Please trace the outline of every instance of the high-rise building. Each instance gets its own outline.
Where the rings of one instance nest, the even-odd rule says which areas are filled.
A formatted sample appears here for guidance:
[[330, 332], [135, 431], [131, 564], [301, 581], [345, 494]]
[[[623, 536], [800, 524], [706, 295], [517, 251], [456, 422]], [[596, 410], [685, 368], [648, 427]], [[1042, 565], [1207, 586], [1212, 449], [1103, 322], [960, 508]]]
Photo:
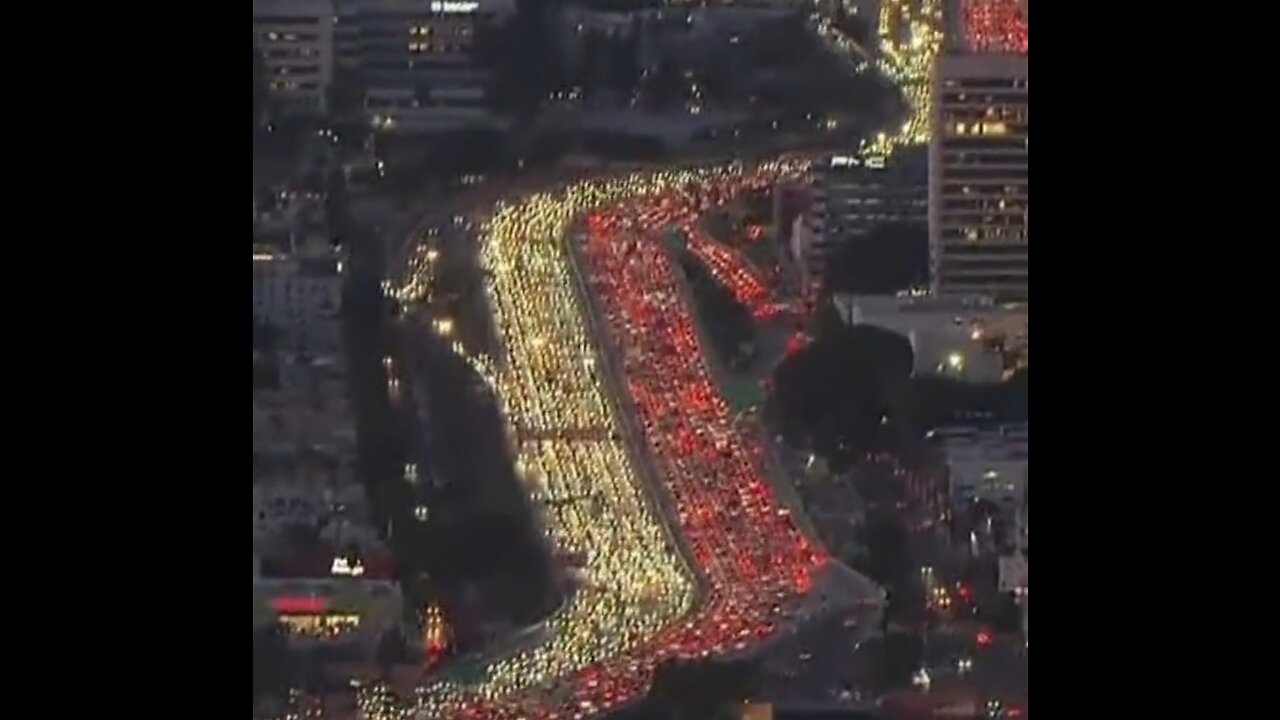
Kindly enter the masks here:
[[500, 23], [513, 12], [514, 4], [508, 0], [337, 0], [335, 53], [343, 84], [358, 87], [364, 116], [376, 127], [387, 129], [428, 130], [447, 129], [488, 122], [488, 71], [476, 54], [476, 37], [485, 25]]
[[932, 86], [934, 115], [929, 164], [929, 228], [933, 290], [939, 294], [985, 294], [1000, 300], [1028, 300], [1028, 71], [1025, 5], [1017, 0], [964, 0], [960, 4], [951, 51], [938, 59]]
[[273, 107], [282, 114], [299, 115], [324, 115], [327, 111], [327, 97], [333, 74], [334, 0], [253, 0], [253, 29], [254, 45], [262, 55], [267, 90]]
[[377, 127], [425, 130], [448, 129], [491, 121], [488, 109], [489, 71], [476, 55], [476, 36], [482, 27], [501, 23], [514, 12], [514, 0], [253, 0], [253, 43], [263, 57], [268, 91], [275, 111], [287, 114], [325, 115], [330, 113], [361, 112]]
[[903, 149], [887, 157], [867, 157], [836, 155], [826, 158], [815, 167], [811, 196], [812, 204], [807, 220], [812, 236], [802, 256], [797, 256], [808, 276], [816, 282], [825, 276], [828, 260], [846, 243], [855, 242], [881, 224], [926, 221], [928, 201], [926, 157], [924, 152]]

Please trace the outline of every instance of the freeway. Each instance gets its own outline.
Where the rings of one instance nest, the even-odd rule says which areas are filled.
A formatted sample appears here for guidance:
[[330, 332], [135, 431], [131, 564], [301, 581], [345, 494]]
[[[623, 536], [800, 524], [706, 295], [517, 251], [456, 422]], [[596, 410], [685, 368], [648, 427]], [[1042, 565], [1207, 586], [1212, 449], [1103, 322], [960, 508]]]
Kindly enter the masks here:
[[[888, 80], [901, 89], [908, 108], [908, 117], [902, 126], [882, 132], [861, 145], [860, 152], [864, 157], [890, 155], [898, 148], [928, 143], [932, 121], [931, 83], [933, 68], [942, 49], [944, 38], [944, 0], [881, 0], [877, 22], [878, 40], [874, 55], [877, 68]], [[831, 54], [840, 59], [855, 73], [873, 59], [873, 54], [843, 33], [826, 18], [815, 14], [809, 20], [809, 28], [820, 39]]]
[[[481, 260], [501, 352], [472, 359], [495, 390], [511, 427], [519, 470], [532, 493], [545, 498], [593, 494], [593, 502], [548, 505], [547, 532], [559, 550], [585, 557], [584, 583], [546, 624], [537, 644], [490, 658], [471, 678], [439, 678], [420, 688], [412, 705], [389, 710], [384, 695], [361, 704], [366, 717], [548, 718], [593, 716], [643, 697], [656, 665], [668, 659], [748, 652], [821, 608], [842, 592], [829, 577], [827, 556], [800, 532], [765, 480], [762, 449], [740, 433], [712, 381], [660, 242], [644, 242], [645, 233], [633, 233], [638, 251], [629, 258], [597, 227], [570, 253], [564, 242], [577, 218], [602, 208], [649, 213], [662, 204], [683, 213], [687, 189], [766, 181], [800, 169], [800, 163], [773, 163], [745, 172], [740, 165], [642, 174], [577, 183], [555, 193], [535, 193], [510, 203], [500, 202], [481, 228]], [[651, 229], [666, 225], [659, 216], [632, 215], [629, 222], [652, 221]], [[676, 337], [653, 318], [665, 320], [684, 334]], [[804, 606], [806, 597], [821, 597], [817, 608]], [[577, 277], [575, 258], [583, 263], [585, 279]], [[682, 344], [682, 352], [668, 352], [673, 341]]]

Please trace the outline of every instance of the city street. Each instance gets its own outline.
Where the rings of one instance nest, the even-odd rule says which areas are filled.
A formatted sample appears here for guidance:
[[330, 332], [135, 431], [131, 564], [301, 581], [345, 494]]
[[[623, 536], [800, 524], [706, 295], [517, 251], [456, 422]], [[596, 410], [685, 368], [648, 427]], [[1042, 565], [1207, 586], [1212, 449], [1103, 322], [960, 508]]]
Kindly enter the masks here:
[[[855, 473], [857, 486], [865, 492], [869, 504], [892, 504], [908, 531], [907, 562], [919, 569], [920, 587], [902, 592], [920, 591], [926, 597], [926, 617], [935, 618], [925, 636], [925, 665], [934, 679], [943, 681], [943, 685], [961, 683], [988, 697], [997, 697], [1006, 702], [1016, 701], [1025, 708], [1028, 695], [1027, 653], [1020, 632], [1002, 632], [988, 619], [1008, 608], [1009, 599], [998, 591], [994, 556], [972, 559], [966, 543], [956, 545], [925, 504], [908, 497], [907, 473], [891, 462], [862, 464]], [[972, 662], [961, 678], [959, 668], [965, 659]]]

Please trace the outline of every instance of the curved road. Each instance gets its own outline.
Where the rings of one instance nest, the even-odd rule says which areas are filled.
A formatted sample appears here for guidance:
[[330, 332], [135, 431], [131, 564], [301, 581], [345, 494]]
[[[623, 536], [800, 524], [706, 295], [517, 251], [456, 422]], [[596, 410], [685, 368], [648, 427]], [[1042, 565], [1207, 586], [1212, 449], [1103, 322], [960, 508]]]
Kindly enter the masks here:
[[[602, 500], [556, 509], [548, 525], [555, 543], [588, 556], [587, 582], [566, 608], [551, 619], [538, 645], [492, 661], [480, 683], [436, 682], [422, 689], [414, 708], [391, 714], [365, 704], [365, 715], [479, 718], [589, 717], [643, 697], [657, 663], [669, 658], [748, 651], [793, 625], [795, 610], [803, 617], [817, 609], [798, 606], [816, 579], [825, 606], [831, 584], [802, 567], [812, 552], [761, 482], [763, 466], [730, 462], [705, 464], [703, 455], [677, 455], [653, 428], [637, 421], [636, 398], [619, 386], [646, 388], [645, 407], [651, 422], [654, 406], [716, 430], [730, 427], [728, 416], [687, 414], [677, 396], [665, 397], [659, 380], [628, 370], [628, 357], [663, 361], [646, 336], [627, 335], [619, 314], [638, 310], [621, 302], [647, 302], [669, 282], [657, 255], [629, 281], [626, 272], [609, 273], [609, 243], [593, 246], [585, 259], [563, 244], [574, 221], [589, 209], [674, 197], [689, 184], [741, 181], [740, 168], [722, 168], [579, 183], [560, 195], [536, 194], [513, 205], [500, 204], [486, 227], [482, 259], [489, 276], [487, 289], [507, 358], [489, 379], [502, 398], [531, 487], [556, 494], [594, 489]], [[700, 350], [669, 367], [707, 377]], [[582, 261], [592, 262], [593, 279], [609, 281], [609, 297], [577, 274]], [[732, 515], [721, 512], [739, 494], [763, 493]], [[677, 299], [670, 318], [692, 328], [689, 310]], [[730, 443], [743, 443], [744, 457], [757, 455], [735, 430], [726, 430]], [[712, 476], [690, 475], [699, 466]], [[703, 591], [688, 583], [695, 574]]]

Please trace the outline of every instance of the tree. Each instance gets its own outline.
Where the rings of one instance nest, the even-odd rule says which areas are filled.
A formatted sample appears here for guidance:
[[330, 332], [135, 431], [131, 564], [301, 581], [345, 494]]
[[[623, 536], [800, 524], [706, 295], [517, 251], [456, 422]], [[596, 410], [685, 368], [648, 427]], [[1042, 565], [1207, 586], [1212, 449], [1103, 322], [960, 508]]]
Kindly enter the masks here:
[[865, 236], [852, 239], [842, 245], [828, 263], [826, 280], [827, 288], [833, 292], [861, 294], [890, 294], [923, 284], [928, 276], [929, 253], [927, 226], [919, 223], [893, 223], [875, 227]]
[[672, 61], [659, 61], [656, 70], [650, 73], [644, 84], [644, 102], [647, 109], [654, 110], [664, 110], [680, 103], [688, 84], [680, 70]]
[[830, 320], [814, 342], [803, 350], [785, 359], [774, 372], [771, 404], [775, 403], [787, 434], [807, 438], [814, 449], [830, 458], [834, 470], [842, 470], [859, 452], [890, 441], [885, 434], [887, 419], [901, 413], [913, 363], [913, 352], [907, 339], [893, 332], [870, 326], [845, 327], [836, 320]]
[[428, 336], [421, 346], [427, 367], [419, 375], [427, 384], [428, 411], [435, 420], [430, 451], [442, 475], [451, 479], [449, 487], [431, 500], [432, 514], [417, 542], [404, 548], [406, 553], [440, 585], [458, 587], [472, 583], [486, 587], [486, 594], [513, 622], [524, 626], [546, 615], [557, 601], [549, 552], [534, 521], [534, 514], [507, 452], [501, 415], [491, 398], [472, 392], [478, 380], [474, 369], [439, 337]]
[[841, 31], [859, 43], [865, 43], [873, 40], [871, 33], [871, 22], [862, 16], [850, 14], [845, 10], [844, 6], [840, 3], [835, 14], [835, 24]]
[[656, 668], [652, 689], [642, 716], [705, 720], [721, 720], [739, 716], [735, 712], [752, 691], [756, 683], [756, 668], [747, 661], [707, 661], [666, 662]]
[[406, 659], [407, 651], [405, 640], [398, 628], [392, 627], [384, 631], [380, 637], [376, 653], [379, 666], [385, 671], [392, 666], [402, 662]]
[[588, 88], [596, 86], [596, 82], [606, 65], [609, 48], [602, 31], [592, 30], [582, 36], [582, 48], [573, 72], [574, 83]]
[[272, 625], [253, 632], [253, 654], [252, 659], [253, 681], [253, 700], [255, 704], [265, 696], [282, 694], [289, 686], [294, 676], [295, 665], [294, 658], [287, 645], [286, 639], [278, 626]]
[[910, 687], [914, 673], [919, 669], [923, 660], [923, 641], [920, 635], [901, 633], [890, 633], [884, 637], [884, 661], [883, 666], [885, 674], [884, 681], [887, 687], [895, 689]]
[[629, 90], [634, 88], [640, 77], [638, 28], [636, 31], [614, 39], [608, 44], [608, 85], [617, 90]]
[[704, 318], [703, 326], [722, 362], [732, 370], [736, 370], [752, 359], [755, 351], [756, 329], [750, 313], [744, 305], [735, 298], [729, 290], [716, 281], [696, 258], [687, 249], [680, 252], [680, 265], [689, 282], [699, 312]]
[[898, 585], [905, 579], [910, 579], [911, 565], [909, 551], [909, 534], [900, 518], [882, 511], [876, 511], [871, 514], [865, 527], [868, 561], [866, 569], [868, 575], [879, 583]]

